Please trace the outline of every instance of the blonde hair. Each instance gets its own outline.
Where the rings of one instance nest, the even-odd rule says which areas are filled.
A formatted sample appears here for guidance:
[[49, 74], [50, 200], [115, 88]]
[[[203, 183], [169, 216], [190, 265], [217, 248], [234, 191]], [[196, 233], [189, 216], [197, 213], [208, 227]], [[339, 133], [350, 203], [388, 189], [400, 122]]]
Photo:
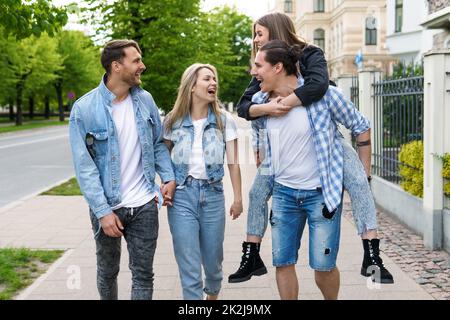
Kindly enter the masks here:
[[[299, 45], [302, 49], [308, 45], [306, 41], [302, 38], [297, 35], [296, 33], [294, 24], [290, 17], [285, 14], [277, 12], [273, 12], [265, 15], [256, 20], [253, 24], [252, 33], [252, 39], [256, 38], [255, 37], [255, 32], [256, 24], [260, 25], [268, 29], [269, 35], [269, 41], [274, 40], [281, 40], [286, 42], [290, 46], [295, 45]], [[254, 60], [258, 49], [253, 41], [252, 47], [252, 51], [251, 58], [253, 62]]]
[[176, 101], [171, 112], [166, 116], [165, 125], [165, 131], [170, 132], [173, 126], [176, 121], [183, 118], [190, 113], [192, 106], [192, 89], [197, 83], [199, 71], [204, 68], [208, 69], [213, 72], [216, 79], [217, 85], [216, 98], [214, 102], [210, 103], [211, 106], [216, 118], [217, 127], [222, 131], [223, 129], [223, 124], [221, 116], [222, 114], [221, 108], [218, 99], [219, 81], [216, 68], [209, 64], [205, 64], [195, 63], [187, 68], [183, 73], [180, 84]]

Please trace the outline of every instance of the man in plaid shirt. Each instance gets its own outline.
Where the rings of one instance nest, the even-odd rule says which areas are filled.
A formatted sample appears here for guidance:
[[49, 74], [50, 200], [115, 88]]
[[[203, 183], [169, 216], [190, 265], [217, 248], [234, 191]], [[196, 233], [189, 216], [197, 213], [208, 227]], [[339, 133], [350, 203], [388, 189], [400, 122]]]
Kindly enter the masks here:
[[[306, 108], [294, 108], [285, 116], [276, 118], [268, 117], [260, 118], [252, 122], [254, 147], [262, 162], [260, 172], [274, 178], [272, 213], [270, 220], [272, 227], [273, 264], [277, 268], [276, 277], [281, 299], [298, 299], [298, 283], [295, 270], [302, 233], [307, 219], [309, 226], [309, 261], [311, 268], [315, 270], [315, 280], [325, 299], [337, 299], [339, 288], [339, 272], [336, 266], [340, 235], [340, 220], [343, 185], [343, 149], [338, 139], [342, 137], [337, 127], [337, 122], [341, 123], [360, 139], [370, 140], [370, 126], [368, 120], [357, 111], [338, 89], [330, 86], [326, 94], [322, 99]], [[298, 85], [298, 71], [296, 63], [301, 52], [300, 48], [288, 47], [283, 41], [271, 41], [260, 49], [255, 59], [252, 75], [261, 81], [261, 91], [252, 98], [255, 103], [262, 103], [278, 96], [288, 96]], [[370, 151], [361, 158], [370, 160]]]

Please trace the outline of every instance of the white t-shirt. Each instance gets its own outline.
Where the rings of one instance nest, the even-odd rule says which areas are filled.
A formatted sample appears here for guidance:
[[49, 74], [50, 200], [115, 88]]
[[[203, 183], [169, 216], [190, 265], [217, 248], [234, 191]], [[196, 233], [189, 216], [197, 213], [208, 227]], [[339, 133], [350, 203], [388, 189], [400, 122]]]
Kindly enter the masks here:
[[[189, 161], [189, 165], [188, 174], [197, 179], [208, 179], [206, 171], [205, 160], [203, 154], [203, 133], [205, 125], [207, 118], [203, 118], [198, 120], [192, 121], [194, 128], [194, 139], [190, 156]], [[225, 114], [226, 120], [224, 135], [225, 142], [229, 142], [238, 138], [237, 126], [235, 120], [229, 112], [221, 111]], [[170, 134], [165, 133], [163, 138], [170, 140]]]
[[272, 164], [274, 169], [275, 181], [290, 188], [306, 190], [312, 190], [321, 186], [316, 153], [313, 139], [313, 135], [308, 118], [306, 109], [303, 107], [294, 107], [287, 115], [280, 117], [270, 117], [267, 121], [267, 127], [271, 150]]
[[203, 149], [202, 142], [203, 130], [205, 123], [207, 119], [203, 118], [198, 120], [192, 121], [194, 128], [194, 141], [192, 146], [192, 150], [190, 156], [188, 174], [197, 179], [207, 179], [207, 176], [205, 166], [205, 161], [203, 155]]
[[142, 162], [142, 152], [138, 135], [131, 95], [129, 95], [121, 102], [112, 104], [112, 115], [118, 135], [120, 155], [121, 181], [121, 186], [120, 186], [122, 202], [111, 210], [115, 210], [122, 207], [131, 207], [133, 208], [141, 206], [148, 202], [156, 196], [155, 192], [152, 192], [144, 174]]

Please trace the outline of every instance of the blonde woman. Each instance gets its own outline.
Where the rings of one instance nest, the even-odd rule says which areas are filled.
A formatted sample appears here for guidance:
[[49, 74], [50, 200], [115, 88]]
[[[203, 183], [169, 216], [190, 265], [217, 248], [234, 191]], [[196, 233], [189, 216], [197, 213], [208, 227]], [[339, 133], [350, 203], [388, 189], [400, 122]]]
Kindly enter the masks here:
[[[182, 77], [176, 101], [172, 111], [167, 115], [164, 127], [164, 140], [170, 151], [177, 185], [172, 205], [168, 210], [169, 223], [172, 236], [175, 256], [179, 268], [184, 300], [201, 300], [205, 291], [209, 300], [217, 300], [223, 277], [222, 267], [225, 220], [225, 206], [222, 179], [224, 175], [224, 158], [226, 154], [234, 195], [234, 200], [229, 212], [233, 219], [238, 218], [242, 212], [241, 174], [238, 162], [238, 145], [237, 126], [231, 115], [220, 108], [218, 100], [218, 80], [216, 68], [212, 65], [196, 63], [187, 68]], [[205, 273], [204, 286], [202, 279], [202, 265]]]

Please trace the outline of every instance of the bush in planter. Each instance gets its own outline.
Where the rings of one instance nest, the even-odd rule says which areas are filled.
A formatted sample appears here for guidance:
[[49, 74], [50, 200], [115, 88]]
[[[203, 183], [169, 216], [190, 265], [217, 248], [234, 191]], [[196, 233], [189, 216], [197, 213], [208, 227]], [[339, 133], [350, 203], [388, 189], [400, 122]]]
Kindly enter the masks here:
[[[450, 180], [450, 154], [446, 153], [443, 157], [443, 172], [442, 174], [445, 179]], [[446, 196], [450, 197], [450, 181], [448, 182], [447, 183], [444, 179], [444, 192], [446, 195]]]
[[398, 157], [400, 162], [405, 165], [399, 165], [402, 180], [401, 185], [404, 190], [416, 196], [423, 197], [423, 164], [424, 160], [423, 153], [423, 142], [416, 140], [403, 145], [402, 146]]

